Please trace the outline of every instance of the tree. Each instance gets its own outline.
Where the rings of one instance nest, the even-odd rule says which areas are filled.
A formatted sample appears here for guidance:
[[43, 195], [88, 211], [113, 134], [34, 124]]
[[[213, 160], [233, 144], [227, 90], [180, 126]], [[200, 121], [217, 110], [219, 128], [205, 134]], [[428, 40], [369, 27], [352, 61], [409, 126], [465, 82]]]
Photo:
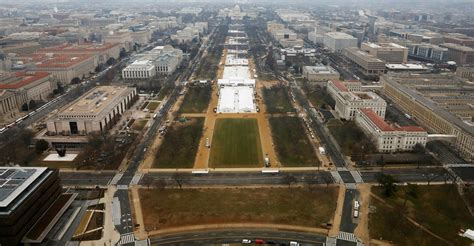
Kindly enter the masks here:
[[429, 186], [432, 181], [436, 178], [438, 177], [438, 175], [434, 173], [426, 173], [422, 174], [422, 177], [424, 177], [426, 181], [428, 186]]
[[153, 177], [152, 177], [149, 175], [145, 175], [144, 177], [143, 175], [142, 182], [146, 187], [147, 185], [147, 189], [149, 189], [151, 184], [153, 183]]
[[163, 190], [166, 188], [167, 184], [165, 180], [163, 179], [155, 179], [153, 183], [154, 186], [158, 188], [156, 189]]
[[121, 48], [120, 53], [119, 55], [120, 59], [125, 58], [127, 56], [127, 52], [126, 52], [125, 48]]
[[116, 63], [116, 59], [112, 57], [111, 57], [107, 60], [106, 64], [107, 62], [107, 65], [111, 66], [112, 65]]
[[326, 184], [327, 189], [329, 186], [329, 184], [333, 183], [333, 179], [331, 175], [329, 174], [326, 175], [325, 176], [324, 174], [323, 179]]
[[80, 82], [80, 78], [78, 77], [73, 77], [75, 78], [71, 79], [71, 84], [79, 84]]
[[389, 197], [393, 195], [396, 191], [397, 189], [396, 184], [398, 181], [391, 175], [380, 173], [377, 178], [378, 183], [382, 186], [383, 190], [383, 193], [385, 197]]
[[377, 161], [377, 165], [380, 166], [381, 166], [382, 170], [383, 170], [384, 167], [386, 162], [385, 162], [383, 154], [382, 153]]
[[284, 176], [283, 179], [284, 183], [288, 185], [288, 188], [291, 188], [291, 184], [296, 183], [297, 181], [296, 177], [292, 175], [288, 174]]
[[182, 189], [182, 186], [186, 183], [189, 178], [189, 176], [185, 173], [179, 172], [175, 172], [174, 174], [173, 172], [172, 178], [176, 183], [178, 185], [179, 189]]
[[35, 109], [37, 106], [37, 104], [35, 100], [30, 100], [29, 104], [29, 108], [27, 109], [31, 110]]
[[49, 148], [49, 143], [43, 139], [41, 139], [37, 141], [35, 145], [35, 148], [38, 154], [41, 153], [42, 153]]
[[426, 149], [425, 148], [422, 144], [418, 143], [416, 144], [415, 144], [413, 148], [413, 152], [419, 154], [424, 154], [426, 153]]
[[28, 103], [25, 102], [22, 106], [21, 109], [23, 111], [28, 111], [29, 110], [28, 107]]

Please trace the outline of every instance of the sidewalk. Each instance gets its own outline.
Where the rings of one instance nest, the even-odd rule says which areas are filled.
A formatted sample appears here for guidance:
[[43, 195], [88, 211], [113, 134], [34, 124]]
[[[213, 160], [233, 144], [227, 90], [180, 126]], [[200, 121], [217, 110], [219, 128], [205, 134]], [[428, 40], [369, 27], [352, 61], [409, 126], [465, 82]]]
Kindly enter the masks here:
[[227, 223], [225, 224], [197, 225], [193, 226], [188, 226], [172, 228], [158, 230], [154, 231], [151, 231], [147, 234], [150, 236], [161, 236], [166, 235], [183, 233], [193, 231], [219, 230], [226, 229], [246, 229], [250, 228], [257, 229], [267, 229], [282, 230], [302, 232], [317, 233], [315, 234], [327, 235], [328, 231], [327, 229], [308, 227], [287, 225], [273, 224], [244, 223]]
[[90, 241], [84, 241], [80, 242], [80, 245], [102, 246], [103, 245], [115, 245], [120, 239], [120, 234], [116, 231], [113, 223], [112, 214], [112, 204], [113, 196], [116, 190], [116, 187], [109, 186], [108, 190], [105, 192], [104, 196], [101, 200], [105, 205], [105, 209], [103, 231], [103, 235], [100, 240]]

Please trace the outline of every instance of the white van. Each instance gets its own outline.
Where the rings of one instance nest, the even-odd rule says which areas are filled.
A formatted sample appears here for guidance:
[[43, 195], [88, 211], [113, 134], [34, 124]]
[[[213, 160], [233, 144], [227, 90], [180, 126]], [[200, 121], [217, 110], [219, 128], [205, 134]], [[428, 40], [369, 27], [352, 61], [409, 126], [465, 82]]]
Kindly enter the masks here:
[[354, 209], [357, 210], [359, 209], [360, 205], [359, 201], [355, 200], [354, 203]]
[[354, 218], [358, 218], [359, 214], [359, 211], [358, 210], [354, 210], [353, 215]]

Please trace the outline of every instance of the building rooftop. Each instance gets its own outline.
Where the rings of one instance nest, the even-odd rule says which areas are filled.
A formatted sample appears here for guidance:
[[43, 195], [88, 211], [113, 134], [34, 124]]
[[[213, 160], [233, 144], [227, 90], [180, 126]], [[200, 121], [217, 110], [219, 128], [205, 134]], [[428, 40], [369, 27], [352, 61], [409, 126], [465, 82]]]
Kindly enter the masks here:
[[349, 47], [344, 49], [351, 53], [357, 56], [367, 62], [375, 62], [386, 63], [380, 59], [377, 58], [365, 52], [360, 50], [359, 48], [355, 47]]
[[341, 32], [329, 32], [324, 35], [331, 37], [335, 39], [356, 39], [356, 38], [348, 34]]
[[223, 79], [233, 79], [237, 78], [242, 79], [250, 79], [250, 72], [248, 67], [246, 66], [225, 66], [223, 74]]
[[346, 87], [342, 81], [338, 80], [331, 80], [331, 81], [340, 91], [347, 92], [349, 91], [347, 87]]
[[368, 108], [362, 108], [364, 109], [360, 109], [362, 113], [366, 115], [370, 120], [372, 122], [382, 131], [400, 131], [419, 132], [426, 132], [422, 127], [416, 126], [393, 126], [389, 124], [381, 117], [372, 110]]
[[30, 63], [34, 63], [35, 66], [39, 68], [65, 68], [73, 66], [81, 62], [91, 58], [94, 55], [82, 54], [64, 54], [42, 53], [35, 53], [30, 56], [20, 57], [19, 56], [18, 60], [26, 64]]
[[446, 110], [432, 101], [421, 95], [416, 91], [407, 87], [407, 86], [399, 83], [393, 78], [393, 74], [389, 74], [392, 76], [385, 76], [385, 82], [390, 84], [398, 89], [403, 93], [410, 97], [431, 110], [446, 120], [472, 135], [474, 135], [474, 127], [468, 124]]
[[386, 64], [386, 68], [392, 70], [427, 70], [428, 68], [422, 64]]
[[464, 52], [474, 52], [474, 48], [472, 48], [468, 46], [464, 46], [459, 44], [449, 43], [444, 43], [439, 46], [441, 46], [450, 49], [456, 50]]
[[304, 69], [309, 72], [315, 74], [338, 74], [338, 72], [330, 66], [319, 65], [317, 66], [305, 66]]
[[48, 169], [45, 167], [0, 167], [0, 208], [5, 208], [13, 201], [37, 179], [41, 174]]
[[94, 88], [73, 102], [62, 109], [59, 113], [59, 117], [64, 118], [69, 118], [77, 116], [81, 116], [85, 115], [90, 116], [96, 116], [109, 107], [111, 103], [124, 96], [123, 94], [132, 89], [128, 87], [112, 86], [99, 86]]
[[78, 52], [78, 53], [82, 52], [97, 51], [104, 51], [119, 45], [118, 43], [83, 43], [79, 44], [67, 44], [56, 46], [41, 49], [40, 51], [43, 52], [58, 52], [60, 51], [73, 53]]
[[49, 73], [45, 72], [16, 72], [18, 73], [10, 74], [1, 74], [0, 77], [0, 89], [18, 89], [29, 84], [49, 76]]
[[390, 43], [373, 43], [369, 42], [365, 44], [372, 48], [407, 48], [403, 46], [392, 42]]

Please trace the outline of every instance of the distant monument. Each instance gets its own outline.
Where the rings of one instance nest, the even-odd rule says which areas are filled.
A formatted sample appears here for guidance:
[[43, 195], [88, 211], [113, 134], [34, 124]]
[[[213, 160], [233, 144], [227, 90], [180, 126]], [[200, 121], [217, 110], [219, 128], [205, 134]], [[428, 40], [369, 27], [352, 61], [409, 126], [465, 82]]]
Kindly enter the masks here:
[[66, 149], [63, 145], [63, 147], [57, 148], [55, 148], [56, 152], [57, 152], [59, 157], [65, 157], [66, 155]]

